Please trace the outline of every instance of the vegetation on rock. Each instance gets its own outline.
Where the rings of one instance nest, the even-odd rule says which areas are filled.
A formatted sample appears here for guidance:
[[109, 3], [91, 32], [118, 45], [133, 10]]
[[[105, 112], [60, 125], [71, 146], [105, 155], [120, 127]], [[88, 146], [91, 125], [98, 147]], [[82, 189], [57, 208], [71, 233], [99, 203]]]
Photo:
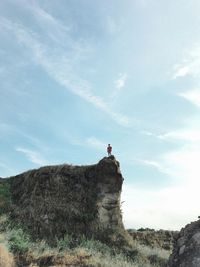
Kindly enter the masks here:
[[137, 240], [133, 240], [123, 226], [120, 205], [120, 200], [123, 178], [119, 169], [119, 164], [114, 157], [108, 157], [101, 160], [98, 164], [89, 166], [81, 166], [63, 165], [43, 167], [37, 170], [32, 170], [8, 179], [0, 179], [0, 267], [16, 267], [20, 266], [27, 267], [42, 267], [49, 266], [59, 267], [63, 266], [86, 267], [165, 267], [169, 256], [169, 251], [157, 248], [148, 247], [140, 244]]

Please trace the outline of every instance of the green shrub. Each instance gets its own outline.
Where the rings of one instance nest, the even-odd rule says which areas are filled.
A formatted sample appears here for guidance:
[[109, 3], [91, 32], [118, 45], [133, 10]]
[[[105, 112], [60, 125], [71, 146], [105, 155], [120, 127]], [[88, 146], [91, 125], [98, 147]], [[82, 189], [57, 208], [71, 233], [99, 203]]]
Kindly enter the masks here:
[[67, 234], [63, 237], [65, 238], [57, 239], [56, 242], [56, 246], [59, 251], [66, 250], [72, 248], [74, 245], [75, 240], [74, 239], [71, 235]]
[[30, 244], [30, 239], [28, 235], [24, 233], [22, 229], [20, 228], [13, 228], [10, 232], [8, 236], [9, 247], [12, 252], [14, 253], [23, 254], [27, 252], [28, 252]]
[[84, 236], [83, 235], [80, 239], [79, 246], [91, 251], [98, 252], [100, 252], [104, 254], [109, 253], [113, 254], [114, 252], [114, 248], [111, 248], [109, 247], [105, 244], [97, 240], [93, 239], [88, 239]]

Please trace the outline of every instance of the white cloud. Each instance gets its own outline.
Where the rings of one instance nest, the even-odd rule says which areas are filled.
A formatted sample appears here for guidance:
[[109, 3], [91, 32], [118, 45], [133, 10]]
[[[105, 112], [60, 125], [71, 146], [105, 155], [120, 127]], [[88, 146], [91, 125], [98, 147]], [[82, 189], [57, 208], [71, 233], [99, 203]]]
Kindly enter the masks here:
[[[68, 39], [64, 41], [70, 45], [71, 53], [67, 52], [61, 46], [60, 48], [61, 52], [58, 53], [58, 50], [51, 46], [51, 44], [46, 45], [40, 41], [39, 41], [37, 36], [32, 32], [21, 25], [12, 22], [6, 19], [0, 18], [0, 25], [8, 30], [12, 31], [15, 35], [19, 43], [29, 49], [31, 53], [31, 58], [46, 71], [49, 75], [51, 77], [68, 90], [69, 90], [73, 93], [107, 114], [116, 122], [122, 126], [129, 127], [131, 123], [128, 117], [120, 113], [113, 111], [107, 103], [100, 97], [95, 95], [92, 91], [91, 87], [88, 82], [80, 78], [74, 73], [73, 68], [73, 63], [76, 57], [83, 53], [84, 48], [82, 52], [80, 45], [72, 41], [70, 37], [69, 38], [65, 31], [65, 38]], [[47, 23], [49, 19], [48, 14], [42, 17], [44, 20], [47, 16]], [[62, 31], [62, 24], [60, 28], [58, 23], [58, 30]], [[125, 81], [126, 77], [124, 75], [121, 79]], [[123, 81], [121, 81], [121, 85], [118, 86], [123, 86]], [[50, 21], [52, 24], [52, 17]], [[62, 51], [62, 55], [60, 54]]]
[[185, 128], [174, 131], [169, 132], [161, 135], [151, 134], [155, 137], [164, 141], [166, 140], [176, 142], [181, 140], [180, 147], [178, 148], [157, 156], [156, 159], [140, 160], [139, 162], [147, 165], [156, 167], [159, 170], [168, 174], [176, 179], [181, 178], [189, 181], [198, 179], [198, 175], [200, 175], [200, 167], [198, 161], [200, 154], [200, 129], [198, 126], [198, 122], [196, 123], [195, 127], [191, 125], [197, 120], [195, 120]]
[[176, 79], [177, 78], [186, 76], [190, 75], [194, 77], [195, 78], [199, 79], [200, 69], [200, 44], [196, 44], [188, 50], [186, 54], [184, 59], [183, 59], [182, 63], [178, 64], [174, 66], [173, 71], [172, 79]]
[[125, 85], [127, 78], [128, 77], [126, 73], [121, 74], [120, 72], [119, 77], [115, 82], [115, 85], [118, 90], [121, 90]]
[[189, 101], [195, 105], [199, 107], [200, 107], [200, 90], [191, 90], [189, 91], [184, 92], [177, 94], [180, 96]]
[[186, 184], [190, 184], [192, 182], [195, 190], [196, 185], [200, 186], [199, 180], [200, 172], [199, 157], [200, 159], [200, 145], [196, 143], [191, 145], [186, 145], [181, 148], [165, 154], [162, 159], [162, 163], [169, 169], [172, 175], [175, 179], [179, 179]]
[[199, 162], [200, 156], [200, 131], [193, 131], [179, 130], [166, 134], [163, 138], [163, 140], [185, 140], [181, 147], [162, 154], [153, 156], [149, 159], [144, 159], [134, 160], [140, 164], [143, 164], [150, 168], [154, 168], [160, 172], [168, 175], [171, 179], [171, 183], [168, 187], [154, 190], [146, 190], [142, 188], [136, 188], [132, 185], [125, 186], [123, 190], [122, 200], [126, 201], [123, 209], [124, 213], [124, 218], [126, 227], [131, 228], [148, 227], [160, 229], [171, 229], [178, 230], [186, 224], [193, 220], [195, 220], [199, 214], [199, 209], [198, 204], [200, 200], [199, 187], [200, 189], [200, 166]]
[[164, 168], [164, 166], [162, 166], [162, 164], [157, 161], [153, 160], [145, 159], [135, 159], [134, 161], [137, 163], [157, 169], [158, 171], [164, 173], [168, 173], [167, 169]]
[[198, 127], [198, 120], [195, 124], [196, 127], [192, 126], [192, 125], [185, 128], [167, 132], [168, 133], [158, 134], [155, 133], [144, 131], [141, 133], [144, 134], [148, 136], [153, 136], [151, 137], [157, 138], [161, 140], [175, 141], [179, 141], [196, 142], [200, 142], [200, 127]]
[[160, 139], [177, 140], [181, 140], [186, 141], [195, 142], [199, 141], [200, 143], [200, 130], [196, 129], [187, 129], [183, 130], [180, 130], [169, 132], [165, 134], [159, 136]]
[[159, 172], [164, 173], [169, 176], [171, 182], [168, 187], [149, 191], [142, 188], [136, 188], [132, 185], [124, 188], [123, 196], [122, 200], [126, 200], [124, 207], [124, 215], [125, 225], [129, 228], [133, 227], [137, 228], [142, 227], [147, 227], [161, 229], [171, 229], [178, 230], [191, 221], [196, 220], [199, 214], [199, 209], [198, 204], [200, 200], [199, 187], [200, 189], [200, 166], [199, 162], [200, 156], [200, 127], [199, 116], [193, 116], [185, 120], [185, 128], [179, 129], [162, 134], [157, 134], [146, 131], [141, 132], [150, 138], [153, 137], [163, 141], [173, 142], [180, 145], [178, 147], [161, 154], [153, 155], [149, 158], [136, 160], [139, 164], [143, 164], [150, 168], [154, 168]]
[[16, 150], [17, 151], [22, 153], [26, 156], [29, 161], [35, 164], [40, 166], [43, 165], [47, 165], [48, 163], [42, 156], [39, 152], [29, 149], [21, 147], [17, 147]]
[[199, 213], [199, 207], [194, 203], [199, 203], [200, 199], [199, 188], [193, 188], [181, 185], [172, 187], [168, 187], [158, 190], [147, 190], [140, 188], [136, 188], [132, 183], [123, 185], [122, 197], [122, 201], [125, 201], [122, 206], [123, 216], [124, 223], [126, 228], [136, 228], [147, 227], [157, 229], [163, 229], [180, 230], [183, 226], [187, 224], [191, 221], [196, 220]]
[[179, 77], [183, 77], [189, 74], [190, 74], [190, 67], [188, 66], [176, 66], [174, 70], [173, 79], [175, 79]]
[[95, 137], [89, 137], [88, 139], [87, 137], [86, 144], [92, 147], [101, 151], [104, 151], [106, 147], [106, 143], [104, 142], [103, 142]]

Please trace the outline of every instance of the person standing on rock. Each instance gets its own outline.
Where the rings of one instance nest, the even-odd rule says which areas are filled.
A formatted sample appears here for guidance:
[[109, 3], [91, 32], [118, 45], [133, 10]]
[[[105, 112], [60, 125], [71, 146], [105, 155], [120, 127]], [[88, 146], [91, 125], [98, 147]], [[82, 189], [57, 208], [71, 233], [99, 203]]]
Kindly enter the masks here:
[[108, 144], [107, 150], [108, 156], [111, 156], [112, 148], [110, 144]]

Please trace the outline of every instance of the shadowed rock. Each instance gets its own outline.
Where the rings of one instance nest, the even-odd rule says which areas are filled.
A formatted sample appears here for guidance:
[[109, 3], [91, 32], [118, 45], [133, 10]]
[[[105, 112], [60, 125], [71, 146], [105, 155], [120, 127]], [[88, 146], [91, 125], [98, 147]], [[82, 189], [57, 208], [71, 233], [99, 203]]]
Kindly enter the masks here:
[[170, 256], [169, 265], [171, 267], [200, 267], [200, 220], [188, 224], [185, 228], [182, 228], [180, 232], [177, 236], [174, 243], [174, 247], [172, 255]]

